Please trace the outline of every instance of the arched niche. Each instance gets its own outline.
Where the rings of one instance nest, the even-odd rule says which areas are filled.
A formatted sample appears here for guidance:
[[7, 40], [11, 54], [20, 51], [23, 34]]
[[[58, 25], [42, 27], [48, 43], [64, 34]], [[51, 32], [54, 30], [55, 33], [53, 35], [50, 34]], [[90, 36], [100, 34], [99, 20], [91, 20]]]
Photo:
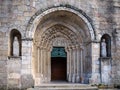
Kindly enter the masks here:
[[100, 46], [100, 57], [102, 57], [102, 51], [101, 53], [102, 45], [101, 44], [103, 40], [105, 40], [106, 46], [106, 53], [107, 53], [106, 57], [111, 57], [111, 38], [108, 34], [104, 34], [101, 39]]
[[[18, 30], [14, 29], [12, 31], [11, 29], [9, 40], [9, 56], [12, 57], [10, 56], [14, 57], [18, 57], [22, 55], [22, 50], [21, 52], [22, 47], [21, 49], [22, 45], [22, 42], [21, 37], [22, 37], [20, 32]], [[19, 50], [17, 52], [19, 53], [16, 55], [14, 55], [14, 51], [15, 47], [14, 43], [15, 41], [18, 45], [17, 48], [19, 48], [15, 50]]]

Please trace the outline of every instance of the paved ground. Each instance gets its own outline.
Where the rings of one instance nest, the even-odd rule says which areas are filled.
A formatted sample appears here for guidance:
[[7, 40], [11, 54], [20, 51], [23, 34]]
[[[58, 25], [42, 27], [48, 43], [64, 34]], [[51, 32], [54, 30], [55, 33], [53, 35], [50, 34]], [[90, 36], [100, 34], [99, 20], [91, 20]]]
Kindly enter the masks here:
[[120, 89], [98, 89], [101, 90], [120, 90]]
[[[120, 90], [120, 89], [98, 89], [101, 90]], [[34, 89], [26, 89], [28, 90], [32, 90]], [[37, 90], [38, 89], [36, 89], [33, 90]], [[47, 88], [46, 90], [48, 90]], [[40, 90], [40, 89], [39, 88], [39, 90]], [[44, 88], [44, 90], [45, 90], [45, 89]], [[50, 88], [50, 90], [51, 90], [51, 89]], [[67, 90], [68, 90], [68, 89], [67, 88]], [[76, 88], [76, 90], [77, 90], [77, 89]]]

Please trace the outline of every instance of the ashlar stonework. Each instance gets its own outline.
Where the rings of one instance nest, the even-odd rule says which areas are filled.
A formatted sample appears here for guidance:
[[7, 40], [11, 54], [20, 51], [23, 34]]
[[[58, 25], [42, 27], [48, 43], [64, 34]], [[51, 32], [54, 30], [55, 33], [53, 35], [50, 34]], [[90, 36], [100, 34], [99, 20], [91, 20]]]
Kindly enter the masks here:
[[[120, 85], [120, 0], [0, 0], [0, 87], [9, 89], [10, 88], [18, 88], [22, 89], [31, 87], [35, 86], [39, 86], [42, 84], [46, 84], [54, 82], [55, 79], [59, 83], [61, 79], [64, 82], [78, 84], [95, 84], [116, 85]], [[57, 57], [59, 56], [54, 57], [54, 61], [57, 62], [56, 65], [52, 63], [53, 58], [51, 54], [54, 48], [63, 48], [67, 56], [61, 57]], [[106, 53], [105, 57], [102, 56], [102, 47], [101, 43], [104, 38], [106, 45], [105, 49]], [[14, 40], [15, 36], [17, 39], [17, 45]], [[67, 65], [65, 67], [58, 67], [62, 65]], [[62, 59], [65, 60], [65, 63], [62, 63]], [[59, 64], [57, 60], [61, 60]], [[65, 75], [61, 73], [64, 71]], [[67, 77], [64, 80], [63, 77]], [[61, 51], [59, 51], [59, 49], [57, 53]]]

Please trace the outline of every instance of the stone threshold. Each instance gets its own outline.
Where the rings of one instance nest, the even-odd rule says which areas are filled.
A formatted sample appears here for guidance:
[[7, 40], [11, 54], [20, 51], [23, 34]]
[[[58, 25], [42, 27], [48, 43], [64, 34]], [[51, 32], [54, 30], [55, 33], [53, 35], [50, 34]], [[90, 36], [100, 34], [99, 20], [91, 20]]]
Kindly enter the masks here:
[[101, 90], [120, 90], [120, 89], [116, 89], [115, 88], [111, 89], [98, 89]]
[[83, 84], [69, 83], [59, 83], [61, 84], [55, 83], [48, 83], [46, 84], [42, 84], [38, 86], [36, 86], [33, 88], [29, 88], [26, 90], [98, 90], [98, 88], [96, 87], [94, 87], [88, 84]]

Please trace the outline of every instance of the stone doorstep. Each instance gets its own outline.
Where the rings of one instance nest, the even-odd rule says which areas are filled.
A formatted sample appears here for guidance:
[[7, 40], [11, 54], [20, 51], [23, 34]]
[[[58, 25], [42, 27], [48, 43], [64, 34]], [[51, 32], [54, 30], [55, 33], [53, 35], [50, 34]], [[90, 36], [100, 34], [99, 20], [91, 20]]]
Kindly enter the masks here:
[[97, 87], [93, 87], [89, 85], [81, 84], [41, 84], [40, 86], [36, 86], [33, 88], [26, 89], [29, 90], [98, 90], [98, 88]]
[[114, 89], [116, 88], [112, 89], [98, 89], [101, 90], [120, 90], [120, 89]]

